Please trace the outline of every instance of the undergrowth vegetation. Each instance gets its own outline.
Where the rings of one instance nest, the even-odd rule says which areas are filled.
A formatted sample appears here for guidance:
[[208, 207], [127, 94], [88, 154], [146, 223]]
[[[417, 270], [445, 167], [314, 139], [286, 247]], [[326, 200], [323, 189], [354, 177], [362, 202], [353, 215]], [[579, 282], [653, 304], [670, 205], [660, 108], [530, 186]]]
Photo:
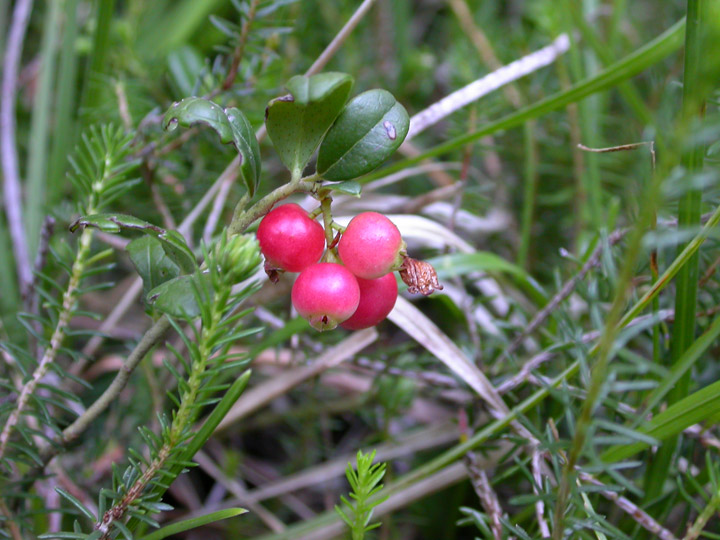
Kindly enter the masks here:
[[287, 539], [720, 538], [720, 277], [720, 56], [720, 8], [712, 0], [635, 1], [313, 0], [70, 0], [46, 2], [0, 0], [0, 175], [0, 537], [15, 540], [38, 538], [222, 538]]

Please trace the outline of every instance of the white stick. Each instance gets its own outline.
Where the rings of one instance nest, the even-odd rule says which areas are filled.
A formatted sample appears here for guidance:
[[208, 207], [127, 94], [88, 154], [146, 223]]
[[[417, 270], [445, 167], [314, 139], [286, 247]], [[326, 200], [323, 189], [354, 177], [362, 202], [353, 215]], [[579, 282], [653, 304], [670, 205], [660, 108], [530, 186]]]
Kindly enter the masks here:
[[426, 109], [416, 114], [411, 118], [409, 131], [406, 140], [410, 140], [418, 134], [454, 112], [484, 96], [514, 81], [554, 62], [556, 58], [569, 50], [570, 42], [567, 34], [561, 34], [549, 45], [494, 71], [456, 91], [435, 103]]

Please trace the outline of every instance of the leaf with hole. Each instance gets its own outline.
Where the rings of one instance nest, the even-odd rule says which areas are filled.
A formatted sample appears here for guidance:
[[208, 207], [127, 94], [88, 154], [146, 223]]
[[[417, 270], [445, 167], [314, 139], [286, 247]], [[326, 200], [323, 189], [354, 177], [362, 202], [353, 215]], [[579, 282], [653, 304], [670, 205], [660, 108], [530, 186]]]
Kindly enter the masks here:
[[409, 128], [409, 117], [404, 107], [396, 101], [392, 94], [383, 89], [375, 89], [364, 92], [352, 99], [341, 113], [325, 137], [319, 149], [317, 171], [325, 180], [336, 181], [356, 178], [375, 169], [390, 157], [405, 139]]
[[174, 104], [166, 113], [163, 119], [163, 128], [167, 130], [174, 130], [178, 125], [189, 127], [198, 124], [204, 124], [214, 129], [218, 134], [222, 143], [234, 145], [239, 154], [241, 176], [251, 196], [255, 193], [260, 177], [260, 155], [258, 143], [251, 125], [243, 113], [237, 108], [224, 109], [211, 101], [197, 97], [190, 97]]
[[345, 105], [353, 84], [353, 78], [344, 73], [328, 72], [307, 77], [303, 75], [293, 77], [286, 86], [290, 93], [272, 100], [266, 110], [266, 123], [268, 134], [282, 161], [295, 177], [299, 177], [318, 145]]
[[167, 230], [130, 215], [118, 214], [94, 214], [79, 218], [69, 227], [72, 233], [80, 227], [93, 227], [107, 233], [119, 233], [122, 229], [136, 230], [157, 238], [161, 243], [163, 249], [167, 256], [178, 265], [182, 272], [188, 274], [194, 272], [197, 267], [195, 256], [188, 246], [184, 238], [179, 232], [172, 230]]

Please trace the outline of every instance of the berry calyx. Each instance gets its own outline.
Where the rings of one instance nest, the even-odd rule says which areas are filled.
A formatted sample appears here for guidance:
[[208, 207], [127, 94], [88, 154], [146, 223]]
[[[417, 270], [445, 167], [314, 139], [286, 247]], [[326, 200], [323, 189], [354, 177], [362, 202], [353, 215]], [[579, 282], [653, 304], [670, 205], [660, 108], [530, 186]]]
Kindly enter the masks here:
[[406, 248], [398, 229], [388, 218], [376, 212], [364, 212], [354, 217], [349, 223], [338, 244], [338, 253], [342, 262], [355, 276], [365, 279], [377, 279], [400, 267], [402, 260], [401, 252]]
[[341, 324], [341, 327], [350, 330], [358, 330], [368, 328], [376, 325], [386, 318], [393, 308], [397, 299], [398, 291], [397, 282], [393, 273], [389, 273], [379, 278], [369, 280], [357, 278], [360, 291], [360, 300], [357, 309], [351, 317]]
[[310, 218], [305, 210], [294, 202], [276, 207], [263, 218], [258, 228], [257, 235], [261, 251], [266, 258], [266, 270], [279, 269], [292, 272], [299, 272], [318, 261], [322, 255], [325, 248], [325, 235], [322, 226]]
[[309, 321], [312, 326], [319, 331], [330, 330], [353, 315], [357, 308], [360, 300], [360, 289], [357, 280], [353, 274], [342, 265], [335, 263], [318, 263], [308, 267], [300, 273], [293, 286], [291, 296], [293, 305], [300, 315]]

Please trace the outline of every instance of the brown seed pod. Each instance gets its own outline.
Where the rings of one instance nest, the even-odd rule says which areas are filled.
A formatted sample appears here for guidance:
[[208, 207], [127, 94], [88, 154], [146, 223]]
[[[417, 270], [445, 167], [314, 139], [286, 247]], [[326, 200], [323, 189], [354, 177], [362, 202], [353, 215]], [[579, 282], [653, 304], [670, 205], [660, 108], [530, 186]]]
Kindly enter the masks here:
[[426, 262], [406, 257], [403, 262], [399, 270], [400, 277], [408, 286], [408, 292], [415, 294], [419, 293], [426, 296], [431, 294], [436, 290], [442, 290], [443, 286], [439, 284], [438, 278], [435, 270], [432, 265]]

